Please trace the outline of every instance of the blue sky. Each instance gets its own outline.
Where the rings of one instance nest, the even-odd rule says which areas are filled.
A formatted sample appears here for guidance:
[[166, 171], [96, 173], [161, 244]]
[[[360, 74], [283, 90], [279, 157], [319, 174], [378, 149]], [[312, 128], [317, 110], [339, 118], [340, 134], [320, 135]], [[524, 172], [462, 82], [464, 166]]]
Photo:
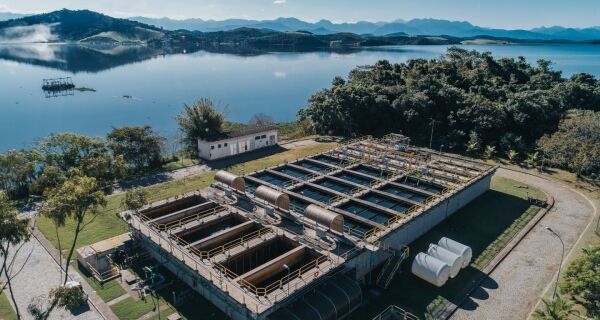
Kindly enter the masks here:
[[600, 26], [600, 0], [402, 0], [0, 0], [0, 12], [37, 13], [64, 8], [75, 9], [89, 9], [116, 16], [125, 17], [139, 15], [157, 17], [214, 19], [219, 20], [230, 18], [265, 19], [294, 16], [309, 21], [324, 19], [340, 22], [365, 20], [372, 21], [390, 21], [398, 19], [433, 18], [466, 21], [482, 26], [514, 29], [558, 25], [577, 27]]

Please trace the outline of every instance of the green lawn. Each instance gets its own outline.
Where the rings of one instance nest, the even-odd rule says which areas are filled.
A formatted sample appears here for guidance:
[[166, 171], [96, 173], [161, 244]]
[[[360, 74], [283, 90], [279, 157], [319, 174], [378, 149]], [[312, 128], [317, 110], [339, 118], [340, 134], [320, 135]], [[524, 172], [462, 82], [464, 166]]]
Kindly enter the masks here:
[[3, 293], [0, 293], [0, 320], [15, 320], [17, 319], [16, 314], [12, 306], [9, 301], [9, 298], [4, 291]]
[[109, 281], [102, 284], [95, 280], [91, 274], [84, 269], [80, 269], [78, 263], [74, 262], [75, 267], [79, 272], [102, 299], [103, 301], [108, 302], [116, 298], [121, 296], [126, 293], [125, 289], [121, 286], [118, 279], [114, 279]]
[[152, 311], [155, 306], [156, 300], [152, 301], [154, 299], [147, 295], [145, 300], [136, 300], [131, 297], [121, 301], [111, 306], [111, 309], [120, 320], [134, 320]]
[[397, 305], [413, 313], [423, 319], [429, 319], [431, 314], [435, 314], [447, 301], [455, 301], [459, 298], [461, 289], [482, 275], [481, 270], [540, 209], [536, 207], [531, 207], [526, 198], [527, 194], [540, 198], [545, 198], [544, 194], [538, 190], [530, 188], [518, 188], [519, 182], [501, 177], [493, 177], [491, 189], [442, 223], [418, 239], [410, 245], [411, 257], [426, 250], [430, 243], [436, 243], [441, 237], [446, 236], [471, 246], [473, 253], [473, 263], [468, 267], [462, 270], [456, 278], [450, 280], [441, 288], [437, 288], [414, 276], [410, 270], [410, 263], [404, 263], [401, 274], [395, 277], [390, 286], [377, 300], [371, 301], [364, 307], [358, 310], [351, 318], [356, 319], [370, 319], [390, 305]]

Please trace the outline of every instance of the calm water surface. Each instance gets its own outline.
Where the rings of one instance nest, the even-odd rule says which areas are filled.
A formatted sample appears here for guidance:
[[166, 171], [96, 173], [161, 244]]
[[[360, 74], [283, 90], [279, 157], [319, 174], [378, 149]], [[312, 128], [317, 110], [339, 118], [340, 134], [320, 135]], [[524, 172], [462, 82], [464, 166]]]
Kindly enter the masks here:
[[[244, 122], [260, 112], [270, 115], [277, 121], [293, 120], [298, 110], [307, 105], [307, 99], [316, 91], [329, 85], [334, 75], [346, 76], [351, 69], [358, 65], [372, 64], [381, 58], [395, 62], [402, 62], [412, 58], [436, 58], [446, 50], [446, 46], [403, 46], [372, 49], [346, 54], [326, 52], [308, 53], [277, 53], [254, 56], [246, 56], [201, 52], [189, 54], [161, 55], [132, 48], [123, 48], [107, 50], [90, 50], [61, 45], [28, 45], [19, 47], [0, 46], [0, 151], [29, 146], [32, 142], [53, 132], [67, 131], [102, 136], [114, 126], [150, 124], [163, 136], [172, 137], [177, 136], [177, 127], [174, 118], [181, 110], [183, 105], [201, 97], [208, 97], [227, 107], [229, 120]], [[555, 68], [562, 71], [565, 76], [580, 72], [588, 72], [600, 78], [600, 46], [572, 45], [532, 46], [467, 46], [466, 48], [492, 52], [496, 57], [512, 57], [523, 56], [532, 62], [542, 58], [552, 60]], [[41, 88], [42, 78], [71, 77], [77, 86], [93, 88], [96, 92], [75, 92], [71, 95], [47, 98]]]

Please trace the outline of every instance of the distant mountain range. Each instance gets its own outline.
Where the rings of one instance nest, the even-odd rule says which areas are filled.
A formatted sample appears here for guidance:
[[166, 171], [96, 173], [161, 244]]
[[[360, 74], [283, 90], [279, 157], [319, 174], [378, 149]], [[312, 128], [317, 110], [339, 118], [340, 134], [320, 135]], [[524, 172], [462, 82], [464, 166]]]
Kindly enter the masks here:
[[391, 22], [368, 22], [364, 21], [353, 23], [336, 23], [326, 20], [321, 20], [315, 23], [306, 22], [295, 18], [280, 18], [272, 20], [256, 20], [230, 19], [221, 21], [196, 19], [177, 20], [166, 18], [157, 19], [142, 17], [133, 17], [129, 19], [170, 30], [184, 29], [207, 32], [231, 30], [237, 28], [243, 27], [263, 29], [268, 29], [281, 32], [303, 30], [316, 34], [329, 34], [342, 32], [380, 36], [397, 33], [404, 33], [410, 35], [424, 35], [435, 36], [446, 35], [456, 37], [469, 37], [486, 36], [504, 38], [535, 40], [571, 40], [576, 41], [600, 39], [600, 27], [594, 27], [581, 29], [560, 27], [544, 27], [527, 30], [511, 30], [487, 28], [476, 26], [464, 21], [453, 21], [433, 19], [415, 19], [408, 21], [398, 20]]
[[[409, 35], [420, 35], [439, 36], [444, 35], [461, 38], [478, 37], [483, 36], [501, 38], [508, 38], [524, 40], [564, 40], [577, 41], [596, 40], [600, 39], [600, 26], [585, 28], [571, 28], [558, 26], [548, 27], [541, 27], [528, 30], [514, 30], [487, 28], [477, 26], [465, 21], [453, 21], [434, 19], [415, 19], [407, 21], [397, 20], [390, 22], [371, 22], [363, 21], [352, 23], [334, 23], [328, 20], [321, 20], [314, 23], [306, 22], [296, 18], [279, 18], [272, 20], [256, 20], [238, 19], [216, 20], [188, 19], [180, 20], [165, 18], [131, 17], [130, 20], [168, 30], [183, 30], [209, 32], [228, 31], [240, 28], [253, 28], [284, 32], [304, 30], [319, 35], [339, 33], [352, 33], [364, 35], [382, 36], [401, 33]], [[0, 13], [0, 21], [23, 18], [28, 15], [12, 13]]]

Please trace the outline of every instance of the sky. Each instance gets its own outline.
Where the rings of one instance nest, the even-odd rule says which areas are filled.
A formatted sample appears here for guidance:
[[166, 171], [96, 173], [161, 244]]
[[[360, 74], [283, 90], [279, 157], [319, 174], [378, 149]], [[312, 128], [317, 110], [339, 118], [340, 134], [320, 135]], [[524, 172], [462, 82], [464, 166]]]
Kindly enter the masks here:
[[238, 18], [264, 20], [280, 17], [294, 17], [313, 22], [324, 18], [335, 22], [376, 21], [392, 21], [397, 19], [430, 18], [464, 21], [468, 21], [478, 26], [511, 29], [527, 29], [540, 26], [550, 26], [587, 27], [600, 25], [600, 0], [418, 0], [0, 0], [0, 12], [27, 13], [41, 13], [65, 8], [72, 9], [88, 9], [119, 17], [143, 16], [152, 17], [167, 17], [179, 19], [196, 18], [221, 20], [229, 18]]

